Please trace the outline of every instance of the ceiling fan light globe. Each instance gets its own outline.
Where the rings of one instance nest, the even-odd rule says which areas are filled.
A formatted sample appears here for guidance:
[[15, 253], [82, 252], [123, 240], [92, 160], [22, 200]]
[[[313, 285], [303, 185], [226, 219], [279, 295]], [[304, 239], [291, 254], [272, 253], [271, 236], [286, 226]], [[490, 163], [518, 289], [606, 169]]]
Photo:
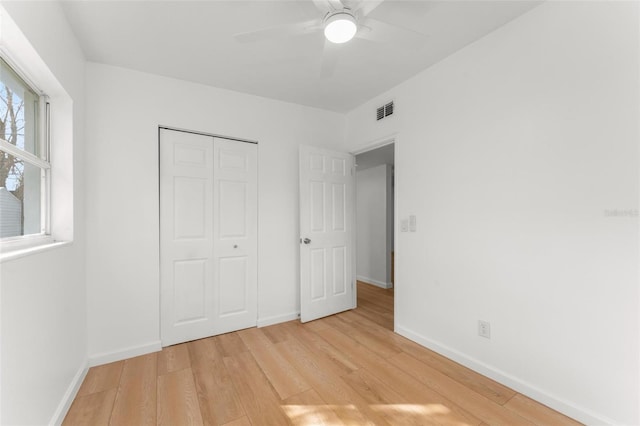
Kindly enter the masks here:
[[325, 22], [324, 34], [328, 41], [339, 44], [347, 42], [353, 38], [357, 31], [357, 25], [354, 17], [348, 13], [341, 12], [330, 16]]

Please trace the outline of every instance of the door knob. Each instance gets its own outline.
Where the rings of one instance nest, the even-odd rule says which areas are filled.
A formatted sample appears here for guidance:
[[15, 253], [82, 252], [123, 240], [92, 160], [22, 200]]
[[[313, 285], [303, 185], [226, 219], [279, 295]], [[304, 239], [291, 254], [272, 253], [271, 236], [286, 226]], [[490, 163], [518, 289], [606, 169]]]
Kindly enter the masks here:
[[311, 243], [311, 240], [308, 238], [304, 238], [303, 242], [305, 243], [303, 244], [307, 244], [307, 245]]

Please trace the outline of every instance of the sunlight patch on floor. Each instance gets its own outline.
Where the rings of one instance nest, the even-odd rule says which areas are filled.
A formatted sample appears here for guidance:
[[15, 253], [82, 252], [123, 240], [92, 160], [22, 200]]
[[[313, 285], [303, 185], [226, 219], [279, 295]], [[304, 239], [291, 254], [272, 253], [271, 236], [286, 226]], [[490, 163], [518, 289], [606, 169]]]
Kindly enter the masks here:
[[[367, 418], [355, 405], [330, 405], [283, 405], [282, 408], [293, 424], [309, 426], [316, 425], [327, 425], [344, 424], [344, 418], [350, 419]], [[447, 422], [445, 417], [451, 413], [450, 409], [441, 404], [375, 404], [368, 406], [374, 411], [390, 421], [396, 421], [400, 424], [429, 424], [429, 421], [445, 424], [463, 426], [464, 424], [455, 421]]]
[[294, 425], [304, 425], [306, 426], [344, 424], [339, 418], [365, 418], [359, 411], [355, 405], [283, 405], [282, 407], [285, 413]]
[[396, 413], [401, 414], [399, 413], [424, 416], [426, 417], [436, 415], [444, 415], [448, 414], [452, 411], [445, 406], [440, 404], [381, 404], [377, 405], [371, 405], [372, 409], [377, 412], [392, 414]]

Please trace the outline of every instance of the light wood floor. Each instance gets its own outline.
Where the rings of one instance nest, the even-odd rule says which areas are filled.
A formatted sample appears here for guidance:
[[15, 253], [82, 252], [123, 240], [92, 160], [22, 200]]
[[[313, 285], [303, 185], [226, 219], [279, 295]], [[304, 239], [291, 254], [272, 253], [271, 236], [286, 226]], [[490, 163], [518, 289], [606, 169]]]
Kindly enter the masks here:
[[294, 321], [258, 329], [254, 328], [165, 348], [160, 352], [91, 368], [65, 420], [64, 425], [234, 425], [386, 425], [578, 425], [574, 421], [497, 383], [393, 333], [393, 291], [358, 283], [358, 309], [305, 324]]

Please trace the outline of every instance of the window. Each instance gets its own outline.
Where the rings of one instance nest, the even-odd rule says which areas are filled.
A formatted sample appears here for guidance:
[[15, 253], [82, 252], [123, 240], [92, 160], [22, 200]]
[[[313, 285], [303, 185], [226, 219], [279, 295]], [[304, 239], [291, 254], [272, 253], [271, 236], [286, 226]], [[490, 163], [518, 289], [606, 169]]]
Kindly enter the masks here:
[[48, 140], [48, 107], [45, 96], [31, 86], [5, 60], [0, 58], [0, 241], [38, 235], [48, 234], [48, 202], [50, 170]]

